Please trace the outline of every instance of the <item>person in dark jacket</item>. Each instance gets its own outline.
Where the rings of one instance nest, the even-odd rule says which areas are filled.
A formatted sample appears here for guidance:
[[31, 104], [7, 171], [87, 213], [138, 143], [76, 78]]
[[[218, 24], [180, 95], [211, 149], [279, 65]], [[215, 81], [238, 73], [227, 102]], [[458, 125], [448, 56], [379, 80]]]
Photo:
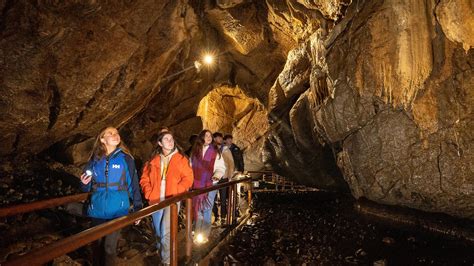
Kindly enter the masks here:
[[[135, 211], [142, 208], [142, 203], [137, 173], [135, 166], [134, 160], [126, 146], [122, 143], [117, 129], [113, 127], [107, 127], [101, 131], [97, 137], [88, 163], [83, 174], [81, 176], [81, 187], [84, 192], [92, 192], [87, 207], [87, 215], [92, 218], [92, 224], [95, 226], [116, 218], [127, 215], [130, 210]], [[115, 265], [117, 242], [121, 231], [119, 230], [106, 236], [97, 243], [96, 251], [100, 261], [93, 264], [101, 265]], [[103, 255], [101, 244], [105, 252], [105, 257]]]

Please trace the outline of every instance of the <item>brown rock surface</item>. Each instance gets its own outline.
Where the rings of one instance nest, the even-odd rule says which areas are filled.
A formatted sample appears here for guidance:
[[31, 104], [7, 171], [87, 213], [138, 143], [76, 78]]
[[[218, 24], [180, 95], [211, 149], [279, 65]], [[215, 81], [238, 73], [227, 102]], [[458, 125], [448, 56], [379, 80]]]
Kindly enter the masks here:
[[[154, 145], [153, 137], [163, 125], [175, 131], [180, 146], [187, 148], [187, 138], [204, 127], [233, 134], [238, 145], [245, 149], [247, 171], [267, 167], [299, 182], [324, 188], [345, 188], [347, 184], [355, 197], [366, 197], [374, 201], [474, 218], [473, 109], [474, 95], [473, 8], [470, 0], [333, 1], [303, 0], [275, 1], [117, 1], [42, 1], [0, 1], [0, 89], [0, 111], [2, 115], [0, 126], [0, 156], [6, 161], [16, 156], [42, 153], [66, 164], [80, 165], [86, 160], [92, 137], [103, 127], [109, 125], [119, 126], [123, 137], [140, 163], [147, 159]], [[216, 60], [214, 66], [193, 67], [206, 50], [214, 53]], [[12, 169], [14, 163], [0, 169]]]
[[[285, 68], [270, 91], [269, 98], [270, 116], [280, 123], [266, 144], [268, 161], [279, 171], [297, 171], [294, 165], [309, 158], [307, 149], [320, 150], [318, 143], [331, 146], [346, 181], [355, 197], [364, 197], [387, 204], [403, 205], [429, 211], [439, 211], [462, 217], [474, 218], [474, 178], [472, 142], [473, 122], [472, 118], [473, 88], [472, 78], [473, 52], [447, 39], [443, 32], [445, 28], [433, 12], [446, 9], [443, 5], [436, 7], [429, 2], [417, 1], [387, 1], [383, 2], [355, 1], [339, 24], [326, 36], [318, 30], [290, 53]], [[314, 167], [305, 174], [319, 180], [318, 187], [328, 185]], [[302, 106], [302, 99], [306, 99], [307, 111], [298, 111]], [[298, 143], [298, 139], [314, 141], [309, 143]], [[301, 113], [311, 115], [310, 119], [302, 117]], [[291, 84], [305, 84], [302, 88]], [[308, 160], [314, 164], [318, 159]], [[300, 95], [297, 101], [294, 95]], [[467, 41], [457, 41], [463, 44]]]
[[263, 139], [269, 129], [267, 121], [267, 113], [263, 105], [257, 99], [249, 97], [238, 87], [221, 86], [214, 89], [205, 96], [201, 101], [198, 108], [197, 115], [201, 117], [203, 122], [203, 127], [214, 132], [220, 132], [224, 134], [232, 134], [234, 143], [240, 147], [244, 152], [244, 157], [246, 169], [254, 170], [263, 168], [263, 164], [261, 158]]
[[436, 9], [436, 14], [443, 31], [450, 41], [461, 43], [465, 51], [468, 51], [472, 47], [474, 47], [474, 3], [469, 0], [443, 0], [438, 5]]
[[[192, 8], [178, 1], [145, 1], [117, 4], [94, 1], [80, 4], [75, 1], [38, 1], [34, 3], [19, 1], [9, 1], [2, 9], [2, 25], [0, 45], [2, 54], [2, 64], [1, 81], [2, 93], [0, 97], [2, 117], [0, 146], [2, 155], [26, 152], [37, 153], [57, 142], [78, 134], [93, 135], [102, 127], [109, 125], [119, 126], [126, 122], [146, 105], [151, 95], [160, 89], [157, 85], [178, 52], [190, 44], [184, 41], [192, 36], [196, 21]], [[169, 33], [169, 28], [173, 28], [173, 34]]]

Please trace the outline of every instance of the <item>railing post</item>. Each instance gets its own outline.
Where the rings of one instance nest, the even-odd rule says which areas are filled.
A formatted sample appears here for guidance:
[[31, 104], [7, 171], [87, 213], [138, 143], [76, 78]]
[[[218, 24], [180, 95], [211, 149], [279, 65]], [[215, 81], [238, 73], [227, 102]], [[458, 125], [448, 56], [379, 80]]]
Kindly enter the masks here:
[[249, 182], [248, 197], [248, 204], [250, 210], [250, 207], [252, 199], [252, 198], [253, 182]]
[[193, 216], [192, 198], [187, 198], [186, 201], [186, 261], [190, 261], [192, 254], [192, 246], [193, 242], [192, 235], [192, 223], [193, 219], [192, 214]]
[[177, 204], [173, 202], [170, 206], [171, 210], [170, 229], [171, 236], [170, 239], [170, 264], [174, 266], [178, 266], [178, 243], [177, 239], [178, 223], [178, 217]]
[[278, 189], [279, 185], [278, 187], [279, 181], [279, 176], [275, 174], [275, 190], [278, 191]]
[[238, 199], [239, 201], [238, 197], [237, 184], [234, 184], [233, 187], [234, 194], [233, 195], [233, 211], [232, 224], [235, 224], [237, 216], [237, 211]]
[[232, 206], [233, 198], [232, 194], [233, 192], [233, 186], [229, 186], [228, 188], [227, 201], [228, 199], [227, 206], [227, 221], [226, 221], [228, 226], [231, 225], [232, 218], [233, 214], [233, 210]]

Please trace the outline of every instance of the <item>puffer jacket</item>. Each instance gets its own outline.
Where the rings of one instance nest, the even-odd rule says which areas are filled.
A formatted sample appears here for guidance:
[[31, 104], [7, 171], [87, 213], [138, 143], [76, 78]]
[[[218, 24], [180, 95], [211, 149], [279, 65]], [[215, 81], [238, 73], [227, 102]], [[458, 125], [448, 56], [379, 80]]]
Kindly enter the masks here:
[[[188, 160], [186, 157], [179, 153], [175, 153], [169, 156], [171, 156], [166, 174], [165, 196], [168, 197], [176, 195], [180, 193], [188, 191], [192, 185], [194, 180], [193, 173]], [[152, 204], [159, 202], [161, 197], [161, 183], [162, 177], [161, 160], [161, 156], [157, 154], [151, 161], [146, 163], [143, 170], [143, 173], [140, 179], [140, 185], [143, 191], [145, 198]]]
[[[142, 208], [142, 201], [138, 181], [138, 177], [133, 158], [129, 155], [125, 153], [119, 148], [115, 149], [109, 156], [105, 156], [100, 159], [94, 159], [90, 161], [85, 168], [85, 171], [89, 169], [92, 173], [92, 180], [89, 184], [85, 185], [81, 183], [81, 189], [85, 192], [91, 192], [93, 193], [107, 190], [126, 190], [133, 205], [133, 212]], [[97, 204], [91, 201], [90, 204]], [[111, 219], [116, 217], [106, 217]], [[130, 206], [126, 206], [128, 209]]]

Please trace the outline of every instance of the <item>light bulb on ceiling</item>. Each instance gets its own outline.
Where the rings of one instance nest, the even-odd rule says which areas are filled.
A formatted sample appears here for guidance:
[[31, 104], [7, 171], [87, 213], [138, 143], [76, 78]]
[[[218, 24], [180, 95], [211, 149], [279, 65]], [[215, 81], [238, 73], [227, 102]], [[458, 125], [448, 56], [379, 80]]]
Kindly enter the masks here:
[[213, 63], [214, 59], [214, 57], [210, 54], [206, 54], [205, 56], [204, 54], [203, 61], [206, 65], [211, 65]]

